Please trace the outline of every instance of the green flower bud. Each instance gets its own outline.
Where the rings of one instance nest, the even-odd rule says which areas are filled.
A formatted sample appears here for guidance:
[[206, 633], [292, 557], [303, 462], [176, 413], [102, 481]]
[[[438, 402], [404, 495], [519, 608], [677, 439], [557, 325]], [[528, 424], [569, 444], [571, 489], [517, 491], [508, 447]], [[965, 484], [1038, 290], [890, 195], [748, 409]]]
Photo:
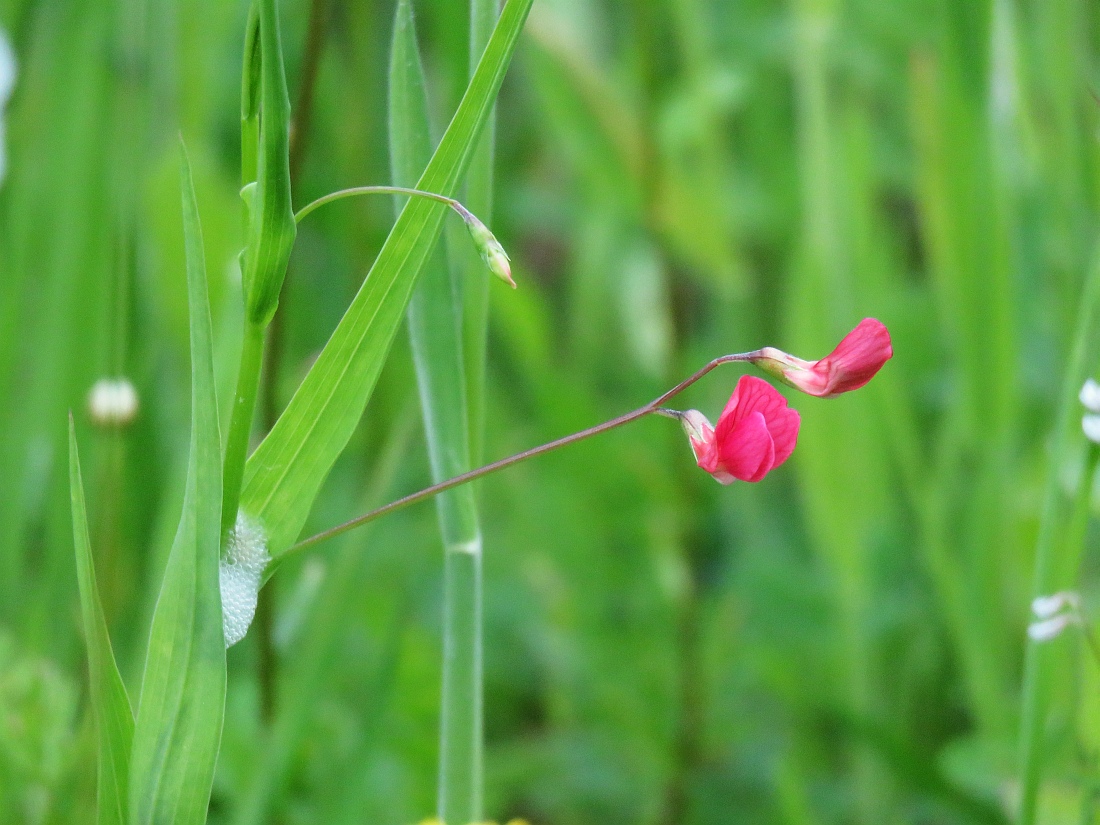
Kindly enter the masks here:
[[511, 275], [509, 257], [499, 242], [488, 228], [475, 216], [463, 208], [459, 213], [464, 221], [477, 250], [492, 274], [509, 284], [513, 289], [517, 286]]

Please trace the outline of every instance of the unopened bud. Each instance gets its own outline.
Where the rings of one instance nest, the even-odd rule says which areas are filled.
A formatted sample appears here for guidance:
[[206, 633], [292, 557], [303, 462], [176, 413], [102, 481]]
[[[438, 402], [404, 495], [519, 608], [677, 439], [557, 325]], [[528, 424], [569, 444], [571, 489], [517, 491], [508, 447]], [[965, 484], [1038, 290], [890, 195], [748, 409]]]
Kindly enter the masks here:
[[512, 288], [516, 288], [516, 284], [512, 278], [510, 267], [509, 257], [497, 239], [481, 220], [466, 210], [462, 210], [460, 213], [477, 250], [492, 274], [509, 284]]
[[103, 426], [123, 426], [132, 422], [137, 413], [139, 404], [137, 393], [131, 382], [125, 378], [105, 378], [97, 381], [90, 390], [88, 398], [88, 409], [94, 423]]

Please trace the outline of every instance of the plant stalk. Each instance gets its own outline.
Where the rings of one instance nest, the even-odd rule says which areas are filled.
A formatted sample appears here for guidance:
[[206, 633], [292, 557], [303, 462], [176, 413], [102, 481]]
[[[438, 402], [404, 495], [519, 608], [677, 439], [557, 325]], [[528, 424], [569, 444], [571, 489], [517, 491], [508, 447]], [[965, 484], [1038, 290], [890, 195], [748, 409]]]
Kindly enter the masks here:
[[247, 321], [245, 325], [238, 379], [231, 416], [225, 452], [223, 475], [223, 501], [221, 527], [223, 536], [233, 527], [236, 518], [259, 385], [264, 344], [264, 327]]
[[758, 356], [759, 351], [723, 356], [715, 359], [668, 391], [644, 406], [600, 424], [499, 460], [432, 485], [348, 521], [307, 538], [290, 547], [279, 559], [282, 560], [334, 537], [396, 511], [430, 498], [442, 492], [496, 472], [526, 460], [612, 430], [652, 413], [669, 417], [670, 410], [660, 409], [664, 403], [692, 385], [718, 366], [728, 363], [749, 361]]
[[[1080, 555], [1080, 545], [1073, 547], [1056, 541], [1065, 511], [1061, 482], [1063, 466], [1070, 451], [1081, 409], [1077, 399], [1096, 334], [1100, 305], [1100, 261], [1095, 261], [1089, 271], [1082, 293], [1073, 347], [1065, 372], [1037, 539], [1033, 596], [1045, 595], [1069, 586]], [[1043, 765], [1045, 760], [1044, 732], [1050, 700], [1050, 680], [1053, 663], [1051, 646], [1030, 640], [1026, 649], [1019, 739], [1020, 755], [1020, 789], [1019, 825], [1033, 825], [1036, 821]], [[1090, 483], [1091, 479], [1081, 479], [1082, 486]]]
[[306, 205], [295, 214], [295, 221], [299, 223], [309, 214], [321, 206], [335, 201], [354, 196], [379, 194], [384, 195], [403, 195], [423, 198], [446, 204], [464, 218], [472, 213], [463, 207], [461, 203], [455, 199], [439, 194], [406, 187], [378, 185], [380, 186], [365, 186], [348, 188], [327, 194]]

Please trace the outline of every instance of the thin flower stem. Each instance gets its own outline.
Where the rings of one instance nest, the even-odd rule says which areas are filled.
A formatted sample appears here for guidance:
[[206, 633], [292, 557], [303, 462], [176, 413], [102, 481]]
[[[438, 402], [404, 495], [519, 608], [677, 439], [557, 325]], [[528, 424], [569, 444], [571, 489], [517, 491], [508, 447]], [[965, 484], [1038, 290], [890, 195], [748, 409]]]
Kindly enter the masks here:
[[637, 409], [600, 424], [499, 460], [427, 487], [299, 542], [288, 549], [285, 556], [299, 552], [357, 527], [453, 488], [534, 457], [612, 430], [652, 413], [667, 414], [671, 411], [660, 409], [664, 403], [685, 390], [721, 364], [749, 361], [760, 352], [755, 351], [718, 357], [689, 377], [651, 402]]
[[465, 220], [472, 217], [471, 213], [456, 199], [435, 193], [405, 187], [393, 186], [363, 186], [339, 190], [324, 196], [306, 205], [295, 214], [295, 220], [298, 224], [309, 214], [318, 208], [328, 203], [350, 197], [365, 195], [405, 195], [415, 197], [422, 197], [442, 203], [453, 209]]

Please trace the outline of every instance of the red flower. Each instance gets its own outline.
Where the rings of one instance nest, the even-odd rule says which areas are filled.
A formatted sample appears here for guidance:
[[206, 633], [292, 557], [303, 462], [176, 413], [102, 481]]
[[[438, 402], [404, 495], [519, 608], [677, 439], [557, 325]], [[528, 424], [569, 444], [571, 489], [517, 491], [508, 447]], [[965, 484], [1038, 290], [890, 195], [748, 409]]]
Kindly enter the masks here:
[[808, 362], [773, 348], [764, 348], [753, 362], [757, 366], [803, 392], [820, 397], [829, 397], [860, 388], [868, 382], [893, 355], [889, 331], [879, 320], [865, 317], [837, 346], [831, 354], [817, 361]]
[[682, 415], [681, 421], [688, 435], [698, 465], [722, 484], [730, 484], [736, 479], [752, 482], [761, 481], [768, 472], [782, 464], [790, 455], [795, 447], [800, 421], [798, 412], [788, 407], [786, 399], [766, 381], [752, 376], [742, 376], [715, 427], [697, 410], [689, 410]]

